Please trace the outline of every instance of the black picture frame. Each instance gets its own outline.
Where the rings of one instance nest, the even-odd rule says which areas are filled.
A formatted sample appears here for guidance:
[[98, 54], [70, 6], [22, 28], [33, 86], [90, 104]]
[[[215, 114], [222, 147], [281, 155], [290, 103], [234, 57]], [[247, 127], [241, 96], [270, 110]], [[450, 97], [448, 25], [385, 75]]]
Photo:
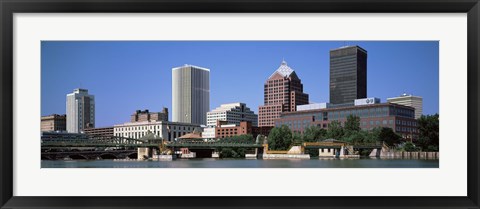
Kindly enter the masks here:
[[[1, 49], [0, 62], [1, 66], [0, 115], [2, 123], [0, 129], [1, 138], [0, 149], [0, 202], [1, 208], [470, 208], [479, 208], [479, 133], [478, 121], [479, 111], [479, 62], [480, 58], [479, 35], [480, 4], [478, 0], [335, 0], [259, 0], [253, 1], [239, 0], [86, 0], [0, 0], [1, 18]], [[13, 196], [13, 120], [13, 64], [13, 14], [18, 13], [118, 13], [126, 13], [198, 13], [202, 12], [223, 13], [255, 13], [259, 12], [272, 13], [288, 12], [303, 13], [467, 13], [468, 41], [468, 175], [468, 195], [464, 197], [310, 197], [27, 197]]]

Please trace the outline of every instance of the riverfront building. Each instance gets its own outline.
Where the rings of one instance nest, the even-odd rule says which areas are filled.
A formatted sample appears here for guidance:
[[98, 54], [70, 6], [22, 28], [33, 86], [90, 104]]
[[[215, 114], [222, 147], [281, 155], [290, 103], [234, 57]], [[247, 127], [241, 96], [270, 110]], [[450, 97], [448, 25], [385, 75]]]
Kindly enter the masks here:
[[210, 139], [226, 138], [234, 136], [250, 134], [255, 138], [258, 134], [267, 135], [270, 129], [268, 129], [253, 126], [250, 121], [243, 121], [238, 125], [234, 124], [230, 124], [225, 121], [217, 121], [217, 123], [214, 127], [210, 126], [205, 128], [202, 134], [203, 138]]
[[195, 128], [200, 128], [200, 125], [196, 124], [175, 122], [161, 121], [145, 121], [141, 122], [130, 122], [122, 124], [114, 125], [114, 136], [125, 137], [130, 138], [139, 139], [151, 132], [167, 141], [172, 141], [176, 138], [180, 137], [195, 130]]
[[416, 108], [415, 109], [415, 119], [419, 119], [423, 113], [423, 98], [418, 96], [409, 95], [405, 93], [398, 97], [388, 98], [387, 97], [387, 101], [390, 103], [400, 104], [403, 105]]
[[330, 104], [336, 104], [353, 103], [355, 99], [366, 98], [367, 96], [367, 51], [359, 46], [346, 46], [330, 50]]
[[264, 105], [259, 107], [259, 118], [258, 127], [271, 127], [275, 126], [274, 120], [280, 117], [280, 114], [284, 112], [296, 111], [297, 105], [309, 104], [309, 99], [308, 94], [303, 93], [303, 84], [293, 69], [289, 67], [285, 61], [283, 61], [280, 66], [266, 81], [264, 85]]
[[356, 105], [348, 106], [341, 106], [337, 107], [333, 106], [317, 109], [319, 108], [310, 109], [306, 108], [302, 108], [302, 111], [282, 113], [281, 117], [276, 120], [276, 126], [286, 125], [294, 132], [302, 133], [308, 126], [317, 126], [323, 128], [328, 128], [328, 125], [333, 121], [339, 121], [343, 126], [349, 115], [355, 115], [360, 117], [360, 128], [366, 130], [370, 130], [376, 127], [388, 127], [394, 129], [392, 130], [399, 134], [404, 138], [414, 138], [418, 135], [417, 122], [414, 117], [414, 108], [402, 105], [391, 103], [379, 103], [380, 100], [373, 98], [355, 100]]
[[209, 69], [191, 65], [187, 65], [180, 67], [172, 68], [172, 111], [173, 121], [178, 122], [200, 124], [207, 124], [206, 114], [209, 110], [210, 106], [209, 99], [210, 92], [209, 77], [210, 70]]
[[109, 136], [114, 136], [114, 128], [112, 127], [101, 127], [99, 128], [88, 128], [84, 129], [84, 133], [89, 135], [92, 136], [96, 137]]
[[231, 103], [229, 104], [223, 104], [211, 111], [207, 113], [207, 126], [216, 126], [218, 121], [225, 121], [229, 124], [240, 125], [241, 122], [246, 121], [251, 122], [251, 126], [257, 126], [258, 116], [252, 111], [247, 107], [245, 103]]
[[41, 118], [41, 130], [42, 132], [59, 131], [65, 131], [66, 129], [66, 115], [65, 115], [51, 114], [53, 115], [43, 116]]
[[95, 104], [94, 95], [88, 94], [88, 89], [83, 89], [77, 88], [79, 89], [74, 89], [73, 93], [67, 94], [66, 99], [66, 118], [67, 131], [70, 133], [78, 133], [82, 132], [85, 128], [91, 128], [95, 127]]
[[130, 122], [135, 122], [154, 121], [168, 121], [168, 108], [163, 107], [162, 112], [149, 112], [149, 110], [148, 109], [141, 111], [143, 110], [137, 110], [133, 115], [132, 113]]

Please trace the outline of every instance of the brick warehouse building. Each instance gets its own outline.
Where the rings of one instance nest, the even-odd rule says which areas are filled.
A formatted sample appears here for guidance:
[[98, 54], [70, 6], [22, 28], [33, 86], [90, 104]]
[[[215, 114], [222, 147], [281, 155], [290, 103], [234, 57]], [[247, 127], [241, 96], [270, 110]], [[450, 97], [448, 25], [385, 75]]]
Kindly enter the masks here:
[[42, 132], [53, 131], [65, 131], [66, 129], [66, 115], [64, 114], [65, 115], [51, 114], [53, 115], [43, 116], [41, 118], [41, 130]]
[[272, 127], [275, 125], [274, 120], [280, 117], [280, 113], [286, 112], [295, 111], [297, 105], [308, 104], [309, 100], [308, 94], [303, 93], [303, 84], [293, 69], [289, 67], [285, 61], [283, 61], [280, 66], [266, 81], [264, 85], [264, 105], [259, 107], [259, 118], [258, 127]]
[[163, 107], [162, 112], [149, 112], [149, 110], [147, 109], [143, 111], [137, 109], [135, 113], [131, 115], [131, 119], [130, 122], [136, 122], [155, 121], [168, 121], [168, 108]]
[[216, 126], [204, 128], [202, 135], [203, 138], [211, 139], [212, 138], [226, 138], [234, 136], [242, 135], [251, 134], [254, 138], [261, 134], [262, 135], [268, 135], [272, 127], [259, 127], [253, 126], [250, 121], [242, 121], [239, 125], [233, 124], [229, 124], [225, 121], [217, 121]]
[[355, 115], [360, 117], [360, 126], [362, 130], [370, 130], [376, 127], [388, 127], [393, 129], [393, 131], [401, 135], [404, 139], [411, 138], [416, 139], [418, 135], [418, 124], [414, 117], [414, 108], [406, 106], [390, 103], [374, 103], [374, 104], [337, 107], [330, 107], [319, 109], [310, 109], [294, 112], [282, 113], [280, 118], [276, 120], [276, 126], [287, 125], [292, 131], [301, 133], [309, 126], [317, 126], [323, 128], [328, 128], [329, 123], [333, 121], [339, 121], [343, 125], [349, 115]]

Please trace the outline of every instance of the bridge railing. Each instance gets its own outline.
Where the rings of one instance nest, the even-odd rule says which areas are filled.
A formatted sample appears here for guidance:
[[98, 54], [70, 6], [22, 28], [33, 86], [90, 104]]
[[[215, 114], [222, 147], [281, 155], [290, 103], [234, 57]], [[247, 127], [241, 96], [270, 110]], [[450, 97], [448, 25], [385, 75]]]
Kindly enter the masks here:
[[124, 137], [114, 136], [96, 136], [85, 134], [46, 134], [41, 136], [41, 142], [42, 146], [52, 146], [57, 145], [61, 146], [72, 145], [70, 146], [79, 145], [113, 145], [111, 146], [120, 145], [133, 145], [142, 144], [146, 143], [146, 141]]

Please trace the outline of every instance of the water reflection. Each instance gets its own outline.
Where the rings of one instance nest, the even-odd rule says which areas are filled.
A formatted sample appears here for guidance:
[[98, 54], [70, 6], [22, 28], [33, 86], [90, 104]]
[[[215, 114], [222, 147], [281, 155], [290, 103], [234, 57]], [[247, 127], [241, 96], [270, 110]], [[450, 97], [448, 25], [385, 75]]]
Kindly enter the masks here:
[[178, 159], [171, 161], [125, 161], [103, 160], [75, 160], [61, 161], [41, 160], [41, 168], [439, 168], [439, 160], [416, 160], [394, 159], [377, 159], [373, 158], [359, 159], [312, 159], [308, 160], [296, 159], [282, 159], [266, 160], [244, 159], [220, 159], [207, 158], [203, 159]]

